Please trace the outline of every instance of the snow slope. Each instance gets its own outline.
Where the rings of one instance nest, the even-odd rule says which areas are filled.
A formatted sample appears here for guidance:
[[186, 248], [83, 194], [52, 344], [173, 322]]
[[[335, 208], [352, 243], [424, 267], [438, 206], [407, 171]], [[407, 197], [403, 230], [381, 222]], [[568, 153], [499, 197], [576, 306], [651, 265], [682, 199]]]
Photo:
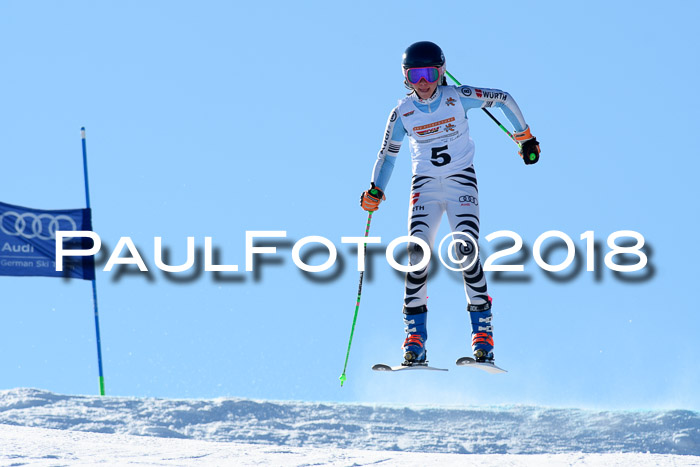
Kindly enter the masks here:
[[105, 462], [180, 465], [234, 461], [238, 465], [272, 464], [276, 465], [400, 463], [404, 465], [461, 465], [478, 460], [481, 465], [700, 465], [700, 414], [692, 411], [596, 411], [519, 406], [480, 408], [415, 408], [351, 404], [259, 401], [245, 399], [177, 400], [140, 398], [61, 395], [36, 389], [0, 390], [0, 462], [10, 464], [32, 463], [46, 465]]
[[455, 466], [504, 467], [583, 466], [627, 467], [652, 466], [672, 467], [700, 466], [700, 457], [656, 454], [623, 453], [611, 454], [584, 454], [580, 453], [524, 455], [508, 454], [472, 454], [410, 453], [406, 452], [281, 446], [275, 445], [232, 443], [113, 434], [93, 433], [0, 425], [0, 465], [21, 465], [28, 464], [40, 466], [73, 465], [174, 465], [189, 466], [212, 465], [261, 466], [339, 465], [346, 466], [373, 465], [411, 467], [435, 466], [446, 467]]

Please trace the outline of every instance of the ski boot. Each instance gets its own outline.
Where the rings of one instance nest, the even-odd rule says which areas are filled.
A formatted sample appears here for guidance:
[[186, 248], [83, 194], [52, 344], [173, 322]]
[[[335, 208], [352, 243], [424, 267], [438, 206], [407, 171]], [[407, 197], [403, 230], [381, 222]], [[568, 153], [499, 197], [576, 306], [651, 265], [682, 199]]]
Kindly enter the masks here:
[[418, 365], [426, 365], [426, 354], [425, 343], [427, 339], [427, 307], [424, 305], [417, 307], [404, 307], [404, 322], [406, 325], [405, 331], [407, 335], [402, 347], [404, 354], [403, 366]]
[[468, 309], [470, 316], [472, 334], [472, 347], [474, 355], [474, 359], [478, 362], [482, 362], [493, 363], [494, 359], [493, 350], [494, 346], [491, 308], [492, 304], [492, 300], [489, 295], [487, 303], [476, 305], [469, 305]]

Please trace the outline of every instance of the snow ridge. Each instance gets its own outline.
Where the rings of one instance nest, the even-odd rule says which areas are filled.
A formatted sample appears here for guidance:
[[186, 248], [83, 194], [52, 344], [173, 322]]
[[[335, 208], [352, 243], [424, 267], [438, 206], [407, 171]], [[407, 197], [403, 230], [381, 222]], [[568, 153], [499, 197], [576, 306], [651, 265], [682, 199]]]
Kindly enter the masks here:
[[598, 453], [642, 453], [700, 455], [700, 413], [686, 410], [656, 411], [600, 411], [519, 406], [478, 408], [414, 408], [359, 404], [260, 401], [234, 398], [194, 400], [59, 395], [48, 391], [22, 388], [0, 391], [0, 424], [128, 435], [139, 435], [212, 441], [229, 441], [280, 446], [384, 450], [435, 453], [507, 454]]

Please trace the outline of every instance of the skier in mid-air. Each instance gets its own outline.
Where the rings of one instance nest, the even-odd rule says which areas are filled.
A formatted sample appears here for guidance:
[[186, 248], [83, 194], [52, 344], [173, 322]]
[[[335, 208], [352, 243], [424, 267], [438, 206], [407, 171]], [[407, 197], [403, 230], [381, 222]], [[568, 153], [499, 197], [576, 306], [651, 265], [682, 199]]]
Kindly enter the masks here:
[[[448, 86], [445, 77], [445, 58], [439, 45], [423, 40], [410, 45], [404, 53], [402, 63], [405, 86], [411, 91], [390, 113], [383, 142], [373, 169], [370, 188], [362, 193], [360, 203], [365, 211], [376, 211], [381, 201], [386, 199], [384, 194], [404, 137], [409, 137], [413, 174], [408, 217], [408, 233], [425, 241], [432, 249], [442, 214], [446, 211], [452, 232], [468, 234], [477, 242], [479, 234], [479, 207], [477, 181], [473, 164], [475, 146], [469, 134], [467, 111], [475, 108], [500, 107], [515, 129], [514, 139], [521, 144], [520, 154], [526, 164], [537, 163], [540, 150], [514, 99], [507, 93], [500, 90], [465, 86]], [[487, 285], [476, 247], [468, 237], [461, 236], [462, 243], [455, 246], [457, 259], [467, 265], [474, 261], [472, 266], [462, 271], [471, 324], [472, 349], [476, 362], [494, 363], [491, 299], [487, 292]], [[425, 365], [427, 332], [427, 266], [417, 271], [406, 273], [403, 311], [407, 335], [403, 344], [404, 365]], [[409, 243], [409, 265], [419, 264], [424, 253], [417, 243]], [[534, 153], [536, 157], [522, 157]]]

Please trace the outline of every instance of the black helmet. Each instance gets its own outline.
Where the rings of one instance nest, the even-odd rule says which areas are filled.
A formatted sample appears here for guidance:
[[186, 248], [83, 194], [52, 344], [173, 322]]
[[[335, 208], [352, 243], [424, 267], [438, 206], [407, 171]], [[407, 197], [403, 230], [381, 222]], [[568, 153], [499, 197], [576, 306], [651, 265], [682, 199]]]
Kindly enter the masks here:
[[442, 67], [445, 63], [445, 57], [440, 47], [435, 43], [427, 41], [415, 42], [407, 48], [403, 54], [402, 67], [405, 70], [410, 68], [429, 67]]

